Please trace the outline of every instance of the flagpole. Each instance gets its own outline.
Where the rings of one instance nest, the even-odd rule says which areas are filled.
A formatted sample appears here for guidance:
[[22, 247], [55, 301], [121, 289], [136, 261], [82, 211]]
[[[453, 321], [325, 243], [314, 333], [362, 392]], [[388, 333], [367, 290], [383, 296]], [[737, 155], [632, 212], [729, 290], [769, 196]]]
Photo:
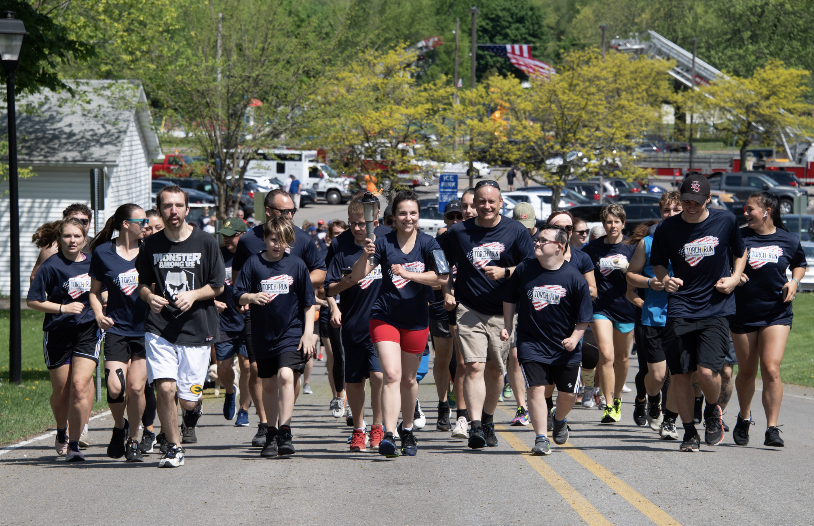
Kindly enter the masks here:
[[[454, 100], [454, 104], [458, 104], [458, 97], [457, 90], [458, 92], [459, 58], [459, 35], [460, 29], [459, 22], [459, 18], [456, 18], [455, 43], [454, 77], [453, 79], [455, 92]], [[457, 123], [453, 122], [453, 153], [456, 149], [457, 143]]]
[[[478, 10], [474, 5], [469, 11], [471, 15], [471, 71], [470, 88], [474, 91], [476, 80], [476, 62], [477, 42], [476, 19]], [[474, 165], [473, 154], [474, 156], [472, 134], [470, 129], [469, 148], [469, 170], [468, 168], [469, 184], [470, 188], [474, 187]]]

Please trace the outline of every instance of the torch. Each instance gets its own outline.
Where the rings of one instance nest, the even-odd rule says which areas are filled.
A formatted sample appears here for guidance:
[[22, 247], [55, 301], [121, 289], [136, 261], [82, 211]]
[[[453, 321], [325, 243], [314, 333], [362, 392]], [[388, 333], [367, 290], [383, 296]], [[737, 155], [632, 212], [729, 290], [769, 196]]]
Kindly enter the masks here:
[[[375, 242], [374, 226], [374, 222], [377, 218], [377, 210], [379, 202], [377, 198], [370, 192], [366, 192], [360, 201], [363, 206], [367, 237]], [[369, 257], [369, 261], [371, 265], [374, 265], [374, 257], [371, 253]]]

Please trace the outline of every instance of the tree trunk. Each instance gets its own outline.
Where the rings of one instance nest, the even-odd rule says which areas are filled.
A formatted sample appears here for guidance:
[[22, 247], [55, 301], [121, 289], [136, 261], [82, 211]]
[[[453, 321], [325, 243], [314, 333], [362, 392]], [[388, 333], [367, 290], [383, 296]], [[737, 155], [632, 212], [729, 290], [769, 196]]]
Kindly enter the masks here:
[[747, 133], [747, 138], [742, 141], [740, 149], [740, 153], [741, 171], [742, 172], [748, 171], [747, 166], [747, 148], [751, 142], [748, 136], [749, 134]]

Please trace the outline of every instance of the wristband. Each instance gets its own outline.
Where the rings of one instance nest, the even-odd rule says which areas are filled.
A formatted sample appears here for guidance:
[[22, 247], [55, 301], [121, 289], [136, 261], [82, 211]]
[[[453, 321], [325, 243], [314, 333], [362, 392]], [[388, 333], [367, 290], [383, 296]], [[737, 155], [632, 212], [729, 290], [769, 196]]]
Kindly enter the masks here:
[[796, 278], [792, 278], [792, 281], [795, 281], [797, 284], [799, 288], [800, 285], [800, 280], [799, 282]]
[[650, 284], [653, 278], [649, 278], [647, 284], [647, 288], [650, 289], [651, 287], [651, 285]]
[[504, 272], [504, 279], [508, 279], [510, 276], [509, 268], [507, 267]]
[[62, 304], [60, 304], [59, 309], [59, 313], [61, 316], [61, 312]]

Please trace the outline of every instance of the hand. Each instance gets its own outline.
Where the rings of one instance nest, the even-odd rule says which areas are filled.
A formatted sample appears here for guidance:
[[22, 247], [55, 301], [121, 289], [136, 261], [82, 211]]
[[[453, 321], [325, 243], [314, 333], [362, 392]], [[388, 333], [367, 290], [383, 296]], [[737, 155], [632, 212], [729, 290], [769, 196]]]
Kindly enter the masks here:
[[662, 282], [655, 278], [653, 278], [649, 281], [650, 285], [650, 288], [656, 291], [661, 291], [663, 290], [665, 286]]
[[741, 286], [749, 281], [749, 277], [744, 273], [742, 273], [740, 279], [738, 286]]
[[328, 307], [329, 305], [327, 301], [328, 300], [317, 298], [319, 297], [315, 297], [315, 304], [321, 307]]
[[84, 309], [84, 305], [80, 302], [73, 302], [73, 303], [62, 305], [61, 310], [62, 314], [77, 315], [81, 314]]
[[494, 266], [484, 266], [483, 269], [487, 277], [491, 280], [495, 280], [504, 279], [506, 270], [504, 267]]
[[501, 330], [500, 337], [501, 341], [508, 341], [510, 337], [509, 331], [505, 328]]
[[258, 292], [260, 293], [250, 294], [250, 303], [258, 305], [265, 305], [270, 302], [270, 295], [264, 292]]
[[629, 261], [625, 258], [617, 257], [612, 260], [614, 267], [624, 273], [626, 273], [629, 267]]
[[673, 293], [677, 291], [679, 287], [683, 285], [683, 280], [673, 277], [666, 277], [664, 283], [664, 289], [669, 293]]
[[729, 277], [721, 278], [715, 285], [715, 289], [722, 293], [726, 294], [730, 294], [740, 282], [740, 278], [731, 276]]
[[[104, 330], [108, 329], [114, 325], [114, 321], [108, 317], [103, 315], [103, 316], [95, 318], [100, 329]], [[64, 307], [63, 310], [64, 312]]]
[[444, 306], [445, 310], [449, 311], [453, 311], [457, 307], [457, 303], [454, 295], [449, 293], [445, 293], [444, 298]]
[[164, 297], [153, 294], [150, 294], [150, 300], [149, 304], [151, 309], [155, 314], [160, 313], [161, 309], [165, 306], [169, 304], [169, 301]]
[[250, 308], [251, 307], [247, 304], [248, 305], [239, 305], [237, 309], [240, 314], [245, 314], [249, 312]]
[[784, 302], [788, 303], [792, 301], [796, 294], [798, 286], [796, 281], [793, 280], [786, 283], [782, 288], [785, 294], [784, 298]]
[[375, 243], [371, 240], [368, 238], [365, 239], [365, 243], [363, 246], [363, 250], [366, 254], [370, 255], [375, 254]]
[[336, 311], [331, 313], [330, 324], [335, 328], [340, 328], [342, 323], [342, 317], [341, 310], [340, 312], [337, 308]]
[[562, 340], [562, 343], [565, 349], [569, 352], [573, 352], [577, 345], [579, 341], [579, 339], [571, 337]]
[[391, 266], [391, 271], [394, 276], [404, 277], [402, 278], [408, 279], [406, 275], [404, 275], [408, 272], [404, 269], [402, 265], [398, 264], [394, 264], [392, 265]]
[[218, 301], [219, 300], [214, 300], [215, 305], [219, 314], [223, 313], [223, 312], [228, 308], [226, 303]]
[[196, 291], [182, 291], [176, 295], [175, 302], [175, 306], [182, 312], [188, 311], [196, 300]]
[[632, 304], [637, 308], [643, 308], [644, 304], [644, 300], [638, 297], [637, 297], [635, 298], [634, 298]]
[[315, 351], [317, 339], [316, 335], [312, 334], [304, 334], [302, 337], [298, 346], [298, 350], [301, 350], [304, 360], [307, 361], [315, 355]]

